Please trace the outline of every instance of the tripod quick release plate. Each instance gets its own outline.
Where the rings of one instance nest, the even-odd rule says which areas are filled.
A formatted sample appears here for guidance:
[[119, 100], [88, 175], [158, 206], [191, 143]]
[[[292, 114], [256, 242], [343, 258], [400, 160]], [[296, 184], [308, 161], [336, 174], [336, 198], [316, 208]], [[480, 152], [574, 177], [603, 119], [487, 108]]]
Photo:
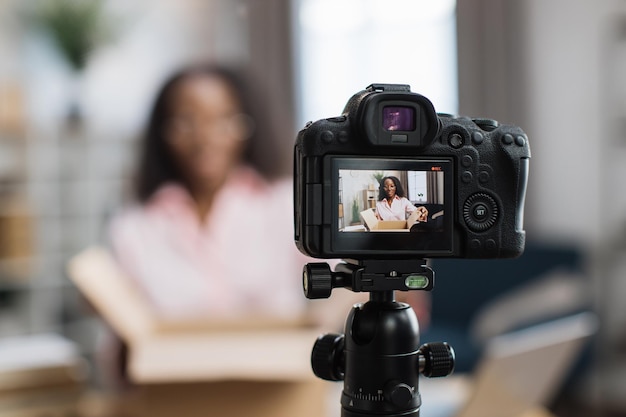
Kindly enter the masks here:
[[389, 291], [432, 290], [434, 286], [434, 272], [423, 260], [401, 261], [380, 261], [364, 260], [362, 261], [346, 262], [338, 264], [333, 272], [327, 263], [310, 263], [305, 265], [303, 271], [303, 288], [306, 297], [310, 299], [329, 298], [333, 288], [343, 287], [355, 292]]

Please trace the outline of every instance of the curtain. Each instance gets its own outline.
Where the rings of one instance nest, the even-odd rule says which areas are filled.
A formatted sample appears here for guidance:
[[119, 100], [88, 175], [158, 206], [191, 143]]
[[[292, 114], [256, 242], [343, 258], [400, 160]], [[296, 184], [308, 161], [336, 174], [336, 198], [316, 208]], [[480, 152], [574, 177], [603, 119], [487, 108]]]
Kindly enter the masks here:
[[409, 183], [408, 179], [408, 175], [407, 171], [401, 171], [399, 172], [399, 176], [400, 184], [401, 182], [403, 188], [407, 194], [407, 198], [408, 197]]
[[[292, 0], [215, 0], [215, 5], [212, 10], [214, 15], [210, 21], [213, 25], [214, 49], [213, 57], [220, 63], [230, 63], [243, 65], [250, 73], [253, 84], [254, 96], [261, 100], [261, 107], [266, 109], [267, 116], [263, 123], [270, 125], [273, 136], [262, 140], [272, 142], [272, 146], [255, 150], [272, 161], [272, 169], [279, 175], [290, 174], [292, 169], [292, 151], [296, 133], [300, 127], [295, 127], [295, 101], [292, 50]], [[267, 148], [274, 150], [275, 154], [268, 154]]]
[[280, 170], [285, 173], [291, 173], [292, 168], [293, 148], [296, 133], [301, 127], [295, 127], [295, 101], [292, 50], [292, 12], [290, 0], [243, 0], [247, 7], [247, 13], [249, 21], [248, 40], [248, 53], [250, 67], [258, 82], [263, 84], [263, 89], [266, 93], [267, 104], [274, 109], [272, 122], [276, 136], [273, 140], [279, 145], [278, 149], [282, 150], [281, 155], [270, 155], [276, 164], [280, 164]]
[[443, 172], [434, 172], [430, 171], [426, 173], [427, 192], [429, 203], [434, 204], [444, 204], [444, 182], [443, 178], [444, 174]]

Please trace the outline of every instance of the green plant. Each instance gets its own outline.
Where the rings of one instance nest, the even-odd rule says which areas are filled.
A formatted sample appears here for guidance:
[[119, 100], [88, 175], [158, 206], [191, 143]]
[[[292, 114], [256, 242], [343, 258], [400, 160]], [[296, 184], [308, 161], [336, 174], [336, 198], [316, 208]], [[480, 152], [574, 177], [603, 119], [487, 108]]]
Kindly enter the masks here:
[[89, 55], [97, 45], [104, 40], [104, 24], [102, 9], [102, 0], [57, 0], [43, 2], [36, 12], [35, 21], [49, 33], [70, 65], [76, 70], [82, 70], [86, 65]]
[[372, 173], [372, 176], [378, 185], [379, 184], [380, 184], [382, 180], [385, 176], [384, 172], [380, 171], [379, 171]]
[[360, 222], [360, 206], [358, 197], [354, 197], [352, 201], [352, 209], [351, 207], [352, 215], [352, 223], [356, 223]]

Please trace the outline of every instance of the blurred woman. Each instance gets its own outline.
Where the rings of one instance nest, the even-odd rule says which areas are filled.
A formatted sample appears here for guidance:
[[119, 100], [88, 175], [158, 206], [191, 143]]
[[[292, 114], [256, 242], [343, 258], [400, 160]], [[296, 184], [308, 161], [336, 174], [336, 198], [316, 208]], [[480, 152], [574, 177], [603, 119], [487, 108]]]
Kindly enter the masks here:
[[136, 204], [123, 210], [111, 223], [110, 234], [112, 248], [121, 266], [149, 299], [159, 314], [170, 319], [225, 318], [249, 317], [253, 315], [296, 317], [304, 313], [305, 300], [301, 288], [301, 269], [307, 258], [298, 252], [293, 242], [292, 181], [275, 179], [276, 159], [266, 118], [259, 117], [248, 97], [249, 89], [235, 72], [220, 67], [202, 66], [184, 70], [167, 81], [156, 98], [142, 146], [136, 189]]

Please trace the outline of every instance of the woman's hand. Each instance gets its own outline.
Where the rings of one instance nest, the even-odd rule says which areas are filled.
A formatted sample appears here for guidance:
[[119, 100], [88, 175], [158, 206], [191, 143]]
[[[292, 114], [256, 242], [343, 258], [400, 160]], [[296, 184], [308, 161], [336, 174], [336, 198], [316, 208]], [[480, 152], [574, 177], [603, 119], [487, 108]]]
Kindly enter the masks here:
[[425, 207], [421, 206], [422, 207], [419, 207], [415, 210], [419, 213], [418, 214], [417, 220], [421, 222], [426, 222], [428, 219], [428, 211]]

